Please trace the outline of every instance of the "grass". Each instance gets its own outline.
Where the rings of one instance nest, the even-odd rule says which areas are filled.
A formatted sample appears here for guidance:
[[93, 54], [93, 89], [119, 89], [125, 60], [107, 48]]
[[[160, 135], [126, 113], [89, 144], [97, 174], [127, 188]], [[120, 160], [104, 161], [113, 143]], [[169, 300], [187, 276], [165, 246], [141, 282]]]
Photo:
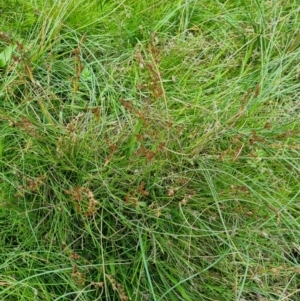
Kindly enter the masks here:
[[5, 301], [26, 300], [148, 300], [161, 301], [228, 300], [251, 301], [274, 300], [299, 300], [300, 254], [299, 114], [300, 72], [299, 8], [295, 0], [261, 1], [173, 1], [11, 0], [1, 2], [0, 27], [0, 211], [0, 299]]

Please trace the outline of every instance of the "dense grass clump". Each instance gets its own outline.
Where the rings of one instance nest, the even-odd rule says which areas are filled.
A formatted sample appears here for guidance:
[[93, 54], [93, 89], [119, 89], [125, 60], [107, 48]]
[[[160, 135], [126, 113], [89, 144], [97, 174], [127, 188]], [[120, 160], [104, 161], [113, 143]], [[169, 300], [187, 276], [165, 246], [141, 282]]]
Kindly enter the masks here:
[[299, 182], [300, 128], [300, 21], [297, 1], [226, 1], [198, 0], [184, 1], [8, 0], [0, 3], [0, 299], [5, 301], [28, 300], [117, 300], [192, 301], [199, 300], [280, 301], [299, 300], [300, 256], [300, 186]]

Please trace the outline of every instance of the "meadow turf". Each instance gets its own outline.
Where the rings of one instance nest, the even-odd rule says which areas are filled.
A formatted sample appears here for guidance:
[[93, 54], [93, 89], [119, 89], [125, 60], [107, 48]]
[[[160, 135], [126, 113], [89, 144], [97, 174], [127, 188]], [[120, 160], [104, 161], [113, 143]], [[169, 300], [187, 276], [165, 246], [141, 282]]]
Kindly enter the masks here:
[[105, 1], [100, 0], [0, 0], [0, 300], [9, 301], [57, 300], [174, 301], [243, 301], [300, 300], [300, 66], [300, 8], [297, 0], [256, 1], [252, 0]]

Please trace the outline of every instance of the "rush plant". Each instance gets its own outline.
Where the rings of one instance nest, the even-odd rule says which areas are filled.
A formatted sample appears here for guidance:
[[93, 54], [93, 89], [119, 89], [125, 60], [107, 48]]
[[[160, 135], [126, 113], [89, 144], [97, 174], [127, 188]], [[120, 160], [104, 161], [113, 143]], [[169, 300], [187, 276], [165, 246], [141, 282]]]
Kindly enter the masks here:
[[300, 78], [299, 5], [294, 0], [258, 1], [227, 1], [197, 0], [173, 1], [13, 0], [0, 3], [0, 292], [0, 299], [5, 301], [48, 300], [172, 301], [219, 300], [259, 301], [267, 300], [286, 301], [299, 300], [300, 255], [299, 112]]

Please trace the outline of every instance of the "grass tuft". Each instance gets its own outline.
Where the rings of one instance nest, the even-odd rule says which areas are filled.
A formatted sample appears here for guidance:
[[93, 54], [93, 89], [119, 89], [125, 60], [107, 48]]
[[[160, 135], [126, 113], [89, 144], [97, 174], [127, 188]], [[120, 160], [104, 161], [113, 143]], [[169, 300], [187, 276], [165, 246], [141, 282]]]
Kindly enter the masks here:
[[144, 300], [166, 301], [189, 300], [290, 301], [299, 299], [300, 228], [299, 223], [299, 114], [300, 76], [299, 9], [296, 1], [176, 1], [112, 1], [74, 0], [32, 1], [18, 0], [1, 3], [0, 12], [0, 238], [0, 299], [6, 301], [25, 300], [109, 300], [113, 301]]

